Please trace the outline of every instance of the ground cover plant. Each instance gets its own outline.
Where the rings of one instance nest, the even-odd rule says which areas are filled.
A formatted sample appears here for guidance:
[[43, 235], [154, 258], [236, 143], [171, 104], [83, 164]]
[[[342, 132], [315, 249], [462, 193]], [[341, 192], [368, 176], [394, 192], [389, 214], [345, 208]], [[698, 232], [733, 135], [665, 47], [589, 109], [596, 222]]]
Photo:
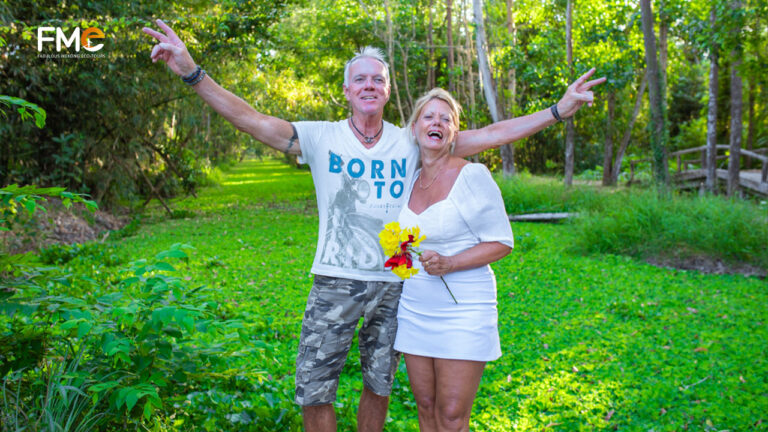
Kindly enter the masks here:
[[[487, 367], [473, 411], [472, 431], [538, 430], [766, 430], [768, 408], [768, 293], [763, 279], [733, 275], [712, 275], [654, 267], [634, 258], [600, 252], [577, 254], [572, 246], [581, 235], [573, 225], [513, 224], [517, 245], [511, 255], [493, 266], [498, 282], [499, 318], [503, 357]], [[197, 200], [189, 198], [173, 203], [181, 217], [164, 220], [161, 209], [147, 218], [132, 235], [65, 253], [49, 253], [60, 273], [72, 275], [70, 286], [58, 287], [72, 299], [83, 299], [114, 294], [141, 298], [140, 290], [126, 290], [119, 283], [135, 276], [140, 267], [166, 262], [175, 269], [159, 272], [185, 287], [183, 301], [190, 309], [205, 307], [222, 332], [189, 331], [173, 317], [166, 317], [170, 334], [160, 327], [157, 336], [172, 345], [174, 354], [161, 359], [168, 371], [194, 367], [184, 381], [167, 378], [164, 386], [147, 381], [146, 394], [135, 393], [134, 410], [109, 405], [111, 389], [105, 389], [96, 413], [106, 415], [102, 429], [137, 429], [137, 423], [159, 430], [301, 430], [300, 410], [292, 403], [294, 364], [303, 311], [311, 282], [310, 271], [318, 224], [310, 172], [277, 162], [249, 160], [222, 173], [219, 185], [201, 190]], [[359, 356], [354, 345], [345, 367], [336, 404], [340, 430], [354, 430], [356, 408], [361, 388]], [[394, 386], [386, 431], [418, 431], [415, 406], [402, 363]], [[160, 401], [145, 418], [143, 410], [155, 391]], [[81, 321], [75, 321], [66, 336], [75, 342]], [[187, 258], [177, 259], [167, 256], [170, 250], [182, 250]], [[124, 378], [138, 380], [142, 376], [137, 366], [135, 376]], [[46, 353], [49, 361], [63, 353]], [[202, 286], [200, 297], [190, 291]], [[152, 321], [152, 311], [143, 319]]]

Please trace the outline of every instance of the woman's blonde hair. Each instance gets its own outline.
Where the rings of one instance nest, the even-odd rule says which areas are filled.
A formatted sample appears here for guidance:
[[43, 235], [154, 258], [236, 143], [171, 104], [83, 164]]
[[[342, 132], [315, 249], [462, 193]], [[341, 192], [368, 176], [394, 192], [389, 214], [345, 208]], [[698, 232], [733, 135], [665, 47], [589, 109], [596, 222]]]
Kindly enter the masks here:
[[455, 145], [455, 140], [458, 135], [460, 124], [461, 105], [455, 100], [449, 92], [441, 88], [434, 88], [422, 96], [416, 102], [413, 111], [407, 123], [407, 128], [414, 144], [419, 145], [413, 132], [413, 126], [423, 110], [426, 104], [435, 99], [441, 100], [449, 106], [451, 113], [451, 119], [456, 129], [454, 140], [451, 144], [451, 153], [453, 153], [453, 149]]

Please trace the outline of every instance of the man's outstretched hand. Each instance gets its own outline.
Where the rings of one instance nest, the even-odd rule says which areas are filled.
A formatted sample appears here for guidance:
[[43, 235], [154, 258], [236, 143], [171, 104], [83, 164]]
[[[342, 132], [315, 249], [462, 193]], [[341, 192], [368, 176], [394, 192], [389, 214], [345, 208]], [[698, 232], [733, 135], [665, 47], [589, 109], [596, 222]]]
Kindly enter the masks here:
[[573, 116], [585, 103], [591, 107], [594, 100], [594, 95], [591, 88], [606, 81], [605, 76], [591, 81], [587, 81], [595, 72], [595, 68], [592, 68], [579, 78], [567, 88], [566, 93], [557, 104], [557, 108], [559, 113], [562, 118], [568, 118]]
[[157, 18], [156, 23], [164, 33], [159, 32], [145, 26], [141, 31], [155, 38], [158, 42], [153, 48], [151, 54], [151, 58], [153, 62], [160, 60], [166, 63], [171, 70], [176, 74], [180, 76], [185, 76], [195, 72], [196, 64], [190, 55], [185, 45], [173, 30], [161, 20]]

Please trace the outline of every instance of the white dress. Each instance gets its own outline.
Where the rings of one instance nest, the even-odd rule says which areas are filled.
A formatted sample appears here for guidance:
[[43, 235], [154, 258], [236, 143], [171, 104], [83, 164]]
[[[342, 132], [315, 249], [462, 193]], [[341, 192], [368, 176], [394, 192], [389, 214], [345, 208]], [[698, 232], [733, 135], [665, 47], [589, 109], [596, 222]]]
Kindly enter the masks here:
[[[497, 322], [496, 284], [494, 275], [489, 265], [473, 269], [446, 274], [444, 278], [457, 300], [456, 304], [439, 277], [428, 275], [419, 261], [415, 259], [414, 266], [419, 269], [418, 273], [405, 281], [398, 309], [398, 327], [394, 348], [404, 353], [437, 358], [482, 361], [493, 361], [501, 356]], [[485, 166], [481, 164], [468, 164], [463, 167], [447, 197], [416, 215], [406, 204], [400, 213], [399, 222], [402, 228], [417, 226], [426, 238], [419, 246], [418, 250], [433, 250], [445, 256], [455, 255], [482, 242], [500, 242], [513, 248], [513, 235], [499, 189]]]

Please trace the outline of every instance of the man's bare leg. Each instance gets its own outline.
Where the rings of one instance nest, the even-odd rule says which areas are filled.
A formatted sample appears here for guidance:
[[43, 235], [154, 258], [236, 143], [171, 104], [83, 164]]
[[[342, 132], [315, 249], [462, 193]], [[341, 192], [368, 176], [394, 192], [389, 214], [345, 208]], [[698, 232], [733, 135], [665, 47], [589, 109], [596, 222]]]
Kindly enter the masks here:
[[337, 428], [337, 424], [334, 409], [332, 404], [326, 404], [324, 405], [302, 407], [304, 428], [306, 432], [336, 432]]
[[381, 396], [364, 387], [360, 400], [357, 417], [358, 423], [358, 432], [382, 432], [387, 413], [389, 400], [389, 396]]

